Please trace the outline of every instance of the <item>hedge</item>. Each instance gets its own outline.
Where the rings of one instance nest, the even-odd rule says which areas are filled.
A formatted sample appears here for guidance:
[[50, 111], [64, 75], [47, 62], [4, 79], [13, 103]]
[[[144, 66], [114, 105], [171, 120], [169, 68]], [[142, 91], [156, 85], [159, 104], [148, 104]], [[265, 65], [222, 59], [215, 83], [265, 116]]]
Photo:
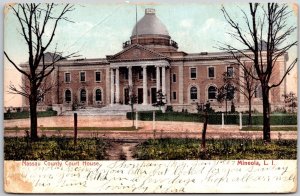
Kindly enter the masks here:
[[[21, 111], [23, 112], [9, 113], [4, 113], [4, 120], [17, 119], [24, 119], [29, 118], [29, 112], [27, 111]], [[37, 113], [38, 118], [39, 117], [43, 117], [56, 116], [58, 112], [50, 110], [48, 111], [42, 111]]]
[[[173, 121], [196, 122], [203, 122], [204, 118], [203, 114], [192, 113], [174, 112], [169, 112], [163, 113], [160, 111], [156, 111], [155, 118], [158, 121]], [[297, 115], [293, 114], [283, 114], [281, 115], [276, 114], [272, 115], [271, 116], [271, 125], [297, 125]], [[227, 124], [239, 124], [239, 114], [237, 113], [235, 114], [230, 114], [224, 115], [224, 123]], [[212, 113], [214, 114], [209, 114], [208, 123], [211, 124], [222, 124], [222, 117], [221, 113]], [[138, 113], [139, 120], [146, 121], [152, 121], [153, 119], [153, 112], [151, 111], [144, 111]], [[263, 125], [263, 117], [260, 113], [260, 115], [252, 115], [252, 124], [255, 125]], [[242, 119], [243, 125], [246, 125], [248, 122], [248, 116], [247, 114], [243, 114]], [[127, 119], [132, 119], [131, 116], [131, 111], [126, 114]], [[135, 118], [135, 112], [134, 114], [134, 120]]]

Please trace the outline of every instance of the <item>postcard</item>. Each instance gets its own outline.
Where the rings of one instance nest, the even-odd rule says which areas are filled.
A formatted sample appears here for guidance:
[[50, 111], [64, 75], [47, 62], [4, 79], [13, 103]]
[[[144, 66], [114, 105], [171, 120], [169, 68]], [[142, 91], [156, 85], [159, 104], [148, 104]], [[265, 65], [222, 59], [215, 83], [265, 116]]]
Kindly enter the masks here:
[[162, 1], [154, 2], [124, 1], [100, 3], [6, 3], [4, 9], [4, 190], [8, 193], [289, 193], [297, 191], [297, 61], [298, 3], [226, 3], [181, 2]]

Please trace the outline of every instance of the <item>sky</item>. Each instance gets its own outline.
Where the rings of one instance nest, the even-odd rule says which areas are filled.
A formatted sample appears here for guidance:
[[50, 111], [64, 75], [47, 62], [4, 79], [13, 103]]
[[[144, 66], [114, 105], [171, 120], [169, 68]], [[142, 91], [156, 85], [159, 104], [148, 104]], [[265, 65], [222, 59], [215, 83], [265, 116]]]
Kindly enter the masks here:
[[[230, 37], [227, 33], [231, 30], [224, 18], [221, 10], [221, 4], [217, 3], [175, 3], [165, 2], [145, 3], [126, 1], [119, 1], [111, 3], [75, 4], [75, 10], [71, 12], [67, 15], [70, 20], [74, 21], [73, 23], [67, 22], [61, 22], [58, 27], [53, 41], [48, 51], [52, 51], [56, 47], [65, 54], [76, 52], [83, 58], [104, 58], [108, 55], [112, 55], [122, 50], [122, 43], [130, 39], [131, 34], [136, 21], [136, 14], [135, 12], [137, 4], [137, 14], [138, 20], [144, 16], [144, 10], [147, 8], [155, 8], [157, 16], [166, 26], [172, 39], [178, 43], [179, 51], [184, 51], [188, 53], [213, 52], [217, 52], [218, 42], [229, 43], [238, 47], [243, 47], [238, 42]], [[28, 61], [26, 45], [22, 37], [19, 33], [20, 29], [16, 18], [9, 9], [4, 9], [4, 49], [13, 60], [18, 64]], [[4, 106], [21, 106], [21, 96], [7, 93], [9, 83], [17, 84], [21, 84], [21, 76], [9, 62], [4, 57]], [[242, 23], [242, 19], [240, 9], [248, 8], [246, 4], [238, 4], [228, 3], [224, 5], [235, 19]], [[296, 67], [288, 77], [288, 91], [296, 91], [297, 87], [297, 70]], [[297, 15], [298, 9], [294, 4], [290, 4], [290, 9], [292, 10], [291, 17], [289, 17], [288, 24], [297, 25]], [[297, 55], [297, 48], [292, 48], [289, 53], [290, 63]], [[291, 37], [293, 41], [297, 39], [296, 31]]]

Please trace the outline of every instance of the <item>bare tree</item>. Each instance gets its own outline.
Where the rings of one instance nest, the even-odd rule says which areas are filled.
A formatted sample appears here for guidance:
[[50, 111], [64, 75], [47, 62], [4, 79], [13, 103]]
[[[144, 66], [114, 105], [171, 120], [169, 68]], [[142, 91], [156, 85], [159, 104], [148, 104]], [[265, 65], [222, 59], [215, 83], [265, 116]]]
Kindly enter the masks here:
[[[59, 52], [55, 49], [54, 53], [47, 53], [46, 51], [52, 42], [59, 23], [61, 20], [72, 22], [66, 16], [67, 13], [74, 10], [74, 6], [69, 4], [63, 5], [58, 5], [53, 3], [49, 4], [41, 4], [30, 3], [26, 4], [22, 4], [8, 5], [18, 20], [21, 29], [20, 33], [28, 47], [28, 67], [26, 68], [18, 66], [9, 56], [5, 51], [4, 53], [9, 62], [22, 74], [24, 75], [29, 84], [17, 87], [13, 85], [10, 86], [10, 92], [12, 93], [19, 94], [25, 97], [29, 100], [30, 110], [31, 138], [33, 141], [38, 139], [37, 132], [37, 104], [41, 99], [52, 87], [47, 80], [54, 69], [57, 62], [71, 56], [71, 54], [62, 58], [62, 52]], [[45, 60], [45, 54], [51, 54], [51, 60]]]
[[251, 126], [252, 124], [252, 103], [253, 97], [254, 97], [257, 90], [257, 84], [260, 82], [253, 77], [251, 77], [248, 73], [250, 72], [255, 74], [255, 71], [253, 66], [247, 66], [245, 62], [244, 65], [242, 67], [242, 73], [240, 74], [234, 74], [233, 77], [228, 77], [225, 75], [224, 77], [225, 83], [229, 83], [234, 84], [235, 88], [235, 90], [240, 92], [241, 94], [245, 96], [248, 101], [248, 125]]
[[296, 30], [296, 26], [288, 24], [288, 19], [290, 16], [291, 12], [286, 4], [270, 3], [265, 4], [253, 3], [249, 3], [249, 13], [242, 9], [241, 11], [244, 21], [244, 25], [232, 17], [224, 7], [221, 9], [226, 20], [231, 27], [233, 31], [228, 33], [234, 38], [245, 46], [244, 50], [238, 48], [230, 44], [222, 43], [224, 44], [220, 47], [231, 54], [240, 66], [245, 66], [241, 60], [243, 58], [251, 62], [255, 70], [256, 75], [245, 69], [250, 76], [260, 81], [262, 89], [263, 109], [263, 137], [264, 141], [269, 142], [271, 141], [270, 132], [270, 109], [269, 94], [271, 89], [279, 86], [284, 80], [287, 75], [293, 68], [297, 62], [297, 58], [293, 60], [291, 64], [290, 63], [284, 71], [283, 76], [276, 76], [277, 80], [271, 80], [276, 73], [274, 68], [276, 67], [278, 58], [286, 55], [289, 49], [297, 45], [297, 41], [295, 41], [291, 38], [291, 34]]
[[223, 75], [223, 84], [219, 89], [218, 87], [217, 97], [217, 101], [221, 103], [225, 101], [225, 115], [227, 119], [227, 115], [228, 107], [227, 108], [228, 101], [233, 101], [236, 88], [233, 84], [232, 77], [234, 76], [232, 75], [229, 76], [227, 72], [225, 72], [221, 75]]
[[133, 91], [133, 89], [134, 87], [130, 85], [128, 85], [129, 95], [129, 104], [131, 108], [131, 113], [132, 123], [132, 127], [134, 127], [134, 104], [138, 103], [137, 102], [137, 97], [136, 95]]

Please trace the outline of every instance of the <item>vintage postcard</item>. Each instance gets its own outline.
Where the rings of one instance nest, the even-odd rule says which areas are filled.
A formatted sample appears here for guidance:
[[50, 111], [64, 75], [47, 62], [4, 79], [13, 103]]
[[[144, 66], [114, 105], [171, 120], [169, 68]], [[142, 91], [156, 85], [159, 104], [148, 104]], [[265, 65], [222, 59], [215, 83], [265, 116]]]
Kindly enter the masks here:
[[8, 193], [289, 193], [297, 191], [297, 63], [298, 3], [266, 3], [215, 3], [158, 1], [154, 2], [126, 1], [94, 3], [78, 3], [70, 4], [54, 1], [54, 3], [6, 3], [4, 9], [4, 190]]

